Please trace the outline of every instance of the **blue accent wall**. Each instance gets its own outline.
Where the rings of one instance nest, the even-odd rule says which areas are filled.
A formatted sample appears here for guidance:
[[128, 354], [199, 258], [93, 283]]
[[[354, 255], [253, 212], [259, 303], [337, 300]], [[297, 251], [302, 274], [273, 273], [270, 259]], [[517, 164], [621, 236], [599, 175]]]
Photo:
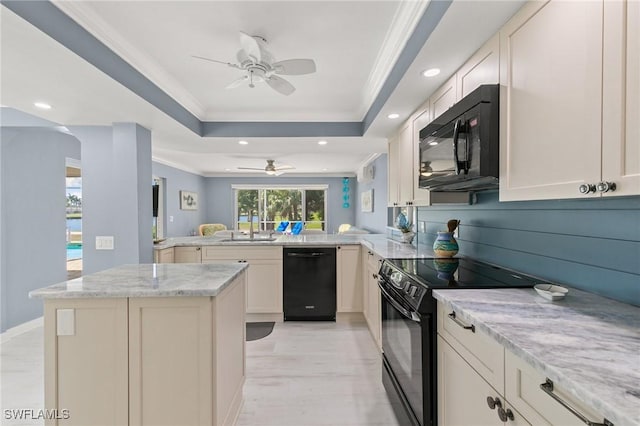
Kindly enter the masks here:
[[[367, 183], [356, 182], [355, 192], [353, 196], [355, 207], [355, 226], [369, 231], [375, 233], [386, 233], [387, 213], [387, 154], [383, 154], [376, 158], [373, 163], [374, 171], [374, 181]], [[362, 212], [361, 197], [362, 193], [371, 189], [373, 190], [373, 212]]]
[[340, 224], [345, 223], [353, 224], [355, 220], [353, 196], [355, 198], [355, 178], [350, 178], [350, 196], [351, 200], [349, 208], [342, 208], [343, 186], [341, 177], [312, 178], [298, 177], [274, 177], [261, 177], [214, 177], [206, 178], [206, 187], [205, 198], [207, 207], [206, 214], [207, 223], [223, 223], [230, 229], [234, 229], [234, 194], [231, 185], [248, 185], [252, 184], [261, 185], [328, 185], [327, 198], [327, 208], [326, 229], [327, 233], [336, 233]]
[[447, 219], [457, 219], [461, 221], [458, 241], [460, 246], [460, 254], [520, 271], [607, 297], [640, 306], [640, 197], [514, 202], [498, 202], [498, 191], [479, 193], [475, 205], [422, 207], [418, 209], [418, 220], [426, 223], [426, 232], [417, 234], [419, 250], [425, 250], [431, 247], [439, 230], [445, 230]]

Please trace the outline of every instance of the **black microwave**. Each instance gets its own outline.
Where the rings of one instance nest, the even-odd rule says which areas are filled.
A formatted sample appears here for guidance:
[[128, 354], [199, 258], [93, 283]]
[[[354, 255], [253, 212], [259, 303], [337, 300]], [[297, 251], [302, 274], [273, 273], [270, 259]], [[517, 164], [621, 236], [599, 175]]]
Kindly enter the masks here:
[[419, 154], [420, 158], [419, 187], [435, 191], [463, 191], [493, 189], [498, 188], [499, 163], [499, 85], [482, 85], [462, 99], [420, 131]]

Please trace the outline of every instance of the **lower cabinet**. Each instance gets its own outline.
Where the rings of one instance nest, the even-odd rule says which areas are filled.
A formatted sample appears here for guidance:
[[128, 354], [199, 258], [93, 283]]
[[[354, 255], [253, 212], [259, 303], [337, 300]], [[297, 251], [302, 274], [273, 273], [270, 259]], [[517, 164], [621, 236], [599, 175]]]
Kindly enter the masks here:
[[174, 247], [174, 263], [202, 263], [202, 251], [201, 247], [197, 247], [195, 246], [191, 247], [185, 246], [187, 247]]
[[378, 274], [382, 260], [379, 256], [375, 255], [372, 251], [368, 250], [362, 255], [363, 287], [363, 313], [373, 338], [376, 343], [380, 351], [382, 346], [381, 337], [381, 294], [378, 285]]
[[158, 250], [154, 250], [154, 262], [157, 263], [175, 263], [174, 260], [174, 247], [169, 247], [171, 248], [167, 248]]
[[[215, 297], [170, 297], [91, 299], [46, 299], [45, 307], [45, 405], [48, 410], [57, 409], [63, 418], [65, 409], [69, 418], [47, 420], [46, 425], [205, 425], [229, 425], [234, 423], [242, 404], [242, 389], [245, 377], [245, 322], [244, 313], [246, 273], [242, 274]], [[60, 318], [66, 318], [66, 328], [57, 324]]]
[[224, 246], [203, 246], [202, 251], [202, 263], [217, 263], [240, 262], [249, 264], [247, 284], [246, 313], [251, 314], [283, 314], [283, 270], [282, 246], [265, 247], [249, 246], [240, 247]]
[[[545, 376], [524, 360], [506, 349], [495, 340], [476, 328], [474, 324], [458, 313], [446, 308], [440, 301], [438, 307], [438, 426], [495, 425], [539, 425], [578, 426], [588, 422], [608, 424], [606, 420], [589, 406], [580, 402], [556, 385], [549, 385]], [[567, 406], [586, 419], [581, 420]], [[546, 383], [547, 392], [541, 388]]]
[[336, 274], [337, 312], [362, 312], [363, 308], [362, 281], [360, 275], [360, 244], [356, 245], [342, 245], [336, 247]]

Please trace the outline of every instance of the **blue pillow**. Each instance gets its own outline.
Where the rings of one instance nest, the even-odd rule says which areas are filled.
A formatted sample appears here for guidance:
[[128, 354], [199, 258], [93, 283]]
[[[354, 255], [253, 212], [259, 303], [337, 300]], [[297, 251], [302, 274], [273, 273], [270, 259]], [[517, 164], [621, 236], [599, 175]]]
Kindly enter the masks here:
[[289, 222], [287, 221], [281, 221], [279, 225], [276, 230], [278, 232], [284, 232], [289, 225]]

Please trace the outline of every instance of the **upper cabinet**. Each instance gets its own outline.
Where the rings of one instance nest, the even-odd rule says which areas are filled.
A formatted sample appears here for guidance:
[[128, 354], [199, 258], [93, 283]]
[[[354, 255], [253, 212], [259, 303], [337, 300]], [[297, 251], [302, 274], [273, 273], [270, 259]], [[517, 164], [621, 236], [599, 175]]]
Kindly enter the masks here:
[[411, 123], [405, 124], [395, 138], [390, 140], [389, 144], [388, 167], [388, 206], [400, 206], [411, 205], [413, 201], [413, 183], [414, 177], [412, 164], [414, 164], [412, 130]]
[[631, 128], [639, 119], [638, 98], [638, 2], [579, 2], [550, 1], [528, 3], [500, 31], [501, 136], [500, 151], [500, 201], [589, 197], [640, 194], [640, 142], [637, 127]]
[[456, 74], [456, 79], [457, 99], [459, 100], [463, 98], [481, 85], [486, 84], [499, 84], [499, 34], [496, 34], [489, 40], [460, 68]]
[[446, 111], [459, 100], [457, 90], [456, 75], [454, 75], [446, 82], [429, 98], [431, 107], [431, 121]]

